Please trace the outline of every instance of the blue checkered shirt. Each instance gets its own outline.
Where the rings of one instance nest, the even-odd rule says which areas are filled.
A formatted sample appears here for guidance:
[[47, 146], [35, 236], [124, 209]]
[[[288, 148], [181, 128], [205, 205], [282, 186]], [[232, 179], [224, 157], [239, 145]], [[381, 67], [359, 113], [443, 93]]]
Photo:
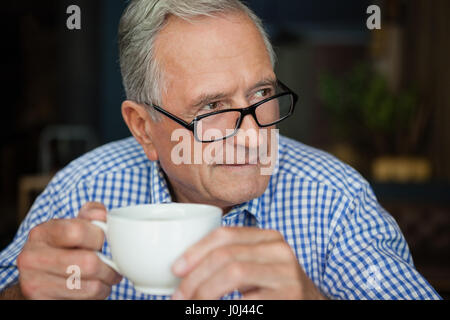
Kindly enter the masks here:
[[[223, 226], [252, 226], [257, 228], [278, 230], [292, 248], [305, 272], [323, 294], [332, 299], [441, 299], [436, 291], [415, 269], [408, 246], [395, 220], [381, 207], [369, 185], [356, 171], [326, 153], [281, 136], [279, 142], [278, 161], [267, 188], [261, 196], [236, 206], [223, 217]], [[0, 290], [17, 282], [19, 273], [16, 264], [16, 259], [23, 247], [32, 228], [51, 219], [68, 219], [75, 218], [81, 206], [88, 201], [99, 201], [109, 209], [138, 204], [172, 202], [168, 186], [158, 162], [149, 161], [135, 138], [128, 138], [101, 147], [84, 155], [71, 163], [54, 177], [43, 193], [36, 200], [10, 245], [0, 253]], [[113, 286], [109, 299], [168, 299], [170, 296], [155, 296], [143, 294], [135, 290], [131, 282], [125, 278], [117, 285]], [[234, 291], [222, 298], [227, 299], [240, 298], [240, 292]], [[111, 256], [106, 241], [102, 250], [105, 255]]]

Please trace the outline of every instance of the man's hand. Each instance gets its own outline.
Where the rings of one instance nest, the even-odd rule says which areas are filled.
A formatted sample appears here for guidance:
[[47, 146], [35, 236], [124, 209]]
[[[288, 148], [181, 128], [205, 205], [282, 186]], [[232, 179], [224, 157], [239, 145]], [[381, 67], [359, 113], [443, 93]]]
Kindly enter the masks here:
[[178, 276], [183, 278], [177, 291], [172, 299], [217, 299], [235, 290], [239, 290], [243, 295], [243, 299], [324, 299], [320, 292], [304, 272], [292, 250], [278, 231], [253, 228], [225, 227], [214, 231], [186, 251], [183, 255], [173, 266], [172, 271]]
[[[95, 251], [101, 250], [104, 240], [104, 235], [101, 229], [91, 224], [88, 220], [97, 220], [106, 221], [106, 208], [100, 203], [87, 203], [81, 209], [77, 219], [51, 220], [32, 229], [23, 250], [16, 260], [19, 271], [19, 283], [22, 294], [28, 299], [104, 299], [109, 295], [112, 285], [119, 283], [122, 277], [99, 259]], [[70, 290], [65, 283], [70, 275], [66, 273], [67, 268], [72, 265], [80, 266], [81, 274], [81, 288]]]

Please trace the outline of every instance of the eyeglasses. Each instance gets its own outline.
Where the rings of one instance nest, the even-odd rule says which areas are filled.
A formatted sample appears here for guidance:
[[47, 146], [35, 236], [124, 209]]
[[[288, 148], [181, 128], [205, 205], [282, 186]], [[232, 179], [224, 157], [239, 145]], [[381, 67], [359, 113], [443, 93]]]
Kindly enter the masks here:
[[245, 116], [251, 115], [260, 128], [269, 127], [279, 123], [292, 115], [299, 97], [278, 79], [276, 87], [270, 92], [271, 96], [263, 99], [245, 108], [230, 108], [226, 105], [218, 108], [220, 110], [204, 114], [198, 115], [189, 123], [172, 114], [158, 106], [152, 105], [153, 108], [192, 132], [196, 140], [203, 143], [208, 143], [216, 141], [224, 140], [237, 134]]

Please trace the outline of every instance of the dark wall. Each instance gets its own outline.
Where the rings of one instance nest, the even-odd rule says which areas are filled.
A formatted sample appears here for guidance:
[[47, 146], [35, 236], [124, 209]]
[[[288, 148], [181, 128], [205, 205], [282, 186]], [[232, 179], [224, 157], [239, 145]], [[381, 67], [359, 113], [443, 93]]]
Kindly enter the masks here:
[[122, 84], [118, 59], [117, 33], [120, 17], [126, 5], [126, 1], [120, 1], [100, 0], [101, 11], [100, 20], [101, 29], [100, 38], [101, 50], [99, 54], [101, 71], [100, 78], [100, 91], [99, 108], [101, 120], [100, 129], [101, 141], [106, 142], [116, 140], [130, 135], [128, 128], [125, 125], [120, 112], [120, 108], [121, 102], [125, 99], [125, 95]]

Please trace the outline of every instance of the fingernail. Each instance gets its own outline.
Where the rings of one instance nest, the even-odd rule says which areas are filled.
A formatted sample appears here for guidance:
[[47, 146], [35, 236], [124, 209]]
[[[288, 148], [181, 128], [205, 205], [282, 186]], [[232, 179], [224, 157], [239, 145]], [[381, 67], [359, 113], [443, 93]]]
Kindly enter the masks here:
[[182, 295], [181, 291], [178, 290], [172, 295], [172, 299], [175, 300], [183, 300], [184, 298], [183, 293]]
[[174, 263], [173, 268], [174, 273], [178, 274], [182, 274], [185, 270], [187, 266], [187, 264], [184, 258], [180, 258]]

